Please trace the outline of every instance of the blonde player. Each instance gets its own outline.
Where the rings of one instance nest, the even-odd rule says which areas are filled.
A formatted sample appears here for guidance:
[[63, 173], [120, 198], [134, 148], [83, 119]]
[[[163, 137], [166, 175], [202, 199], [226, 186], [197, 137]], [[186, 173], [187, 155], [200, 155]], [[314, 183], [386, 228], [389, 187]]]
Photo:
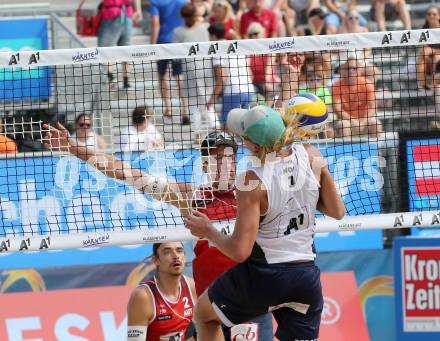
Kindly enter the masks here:
[[229, 113], [227, 124], [230, 131], [242, 137], [246, 146], [260, 161], [261, 165], [253, 167], [239, 176], [237, 185], [238, 215], [233, 234], [228, 236], [218, 233], [204, 213], [194, 212], [186, 218], [186, 224], [194, 236], [208, 239], [226, 255], [240, 263], [221, 276], [199, 299], [195, 311], [195, 319], [200, 341], [224, 340], [219, 324], [233, 325], [241, 323], [271, 310], [278, 323], [277, 338], [282, 341], [293, 340], [317, 340], [323, 303], [319, 268], [314, 264], [315, 252], [313, 240], [316, 209], [333, 218], [342, 219], [345, 213], [344, 204], [336, 189], [333, 179], [319, 151], [311, 146], [292, 142], [298, 125], [298, 118], [294, 114], [283, 119], [279, 113], [268, 107], [258, 106], [250, 110], [234, 109]]

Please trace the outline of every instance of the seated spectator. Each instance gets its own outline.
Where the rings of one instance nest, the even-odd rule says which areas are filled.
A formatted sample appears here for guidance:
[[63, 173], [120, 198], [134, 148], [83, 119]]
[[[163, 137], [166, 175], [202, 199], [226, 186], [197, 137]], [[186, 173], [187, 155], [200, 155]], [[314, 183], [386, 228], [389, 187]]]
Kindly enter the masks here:
[[[434, 77], [437, 69], [437, 65], [440, 61], [440, 44], [432, 44], [430, 45], [422, 45], [419, 49], [417, 57], [416, 67], [417, 71], [417, 77], [418, 85], [420, 89], [431, 89]], [[427, 9], [425, 24], [423, 25], [423, 29], [431, 29], [440, 28], [440, 8], [436, 6], [432, 6]]]
[[[253, 55], [249, 57], [249, 66], [252, 73], [253, 84], [254, 84], [259, 94], [264, 96], [266, 105], [271, 106], [273, 102], [275, 88], [280, 80], [276, 77], [274, 68], [275, 62], [275, 57], [271, 55], [259, 55]], [[250, 39], [254, 39], [263, 38], [265, 31], [261, 24], [254, 22], [248, 28], [247, 34]]]
[[[215, 81], [213, 93], [207, 104], [207, 109], [211, 110], [219, 96], [223, 93], [222, 102], [221, 124], [225, 125], [229, 111], [235, 108], [249, 108], [252, 101], [255, 95], [255, 92], [251, 77], [251, 72], [249, 69], [246, 58], [242, 56], [231, 56], [227, 58], [213, 58], [213, 64], [215, 77]], [[209, 27], [210, 40], [216, 41], [219, 40], [224, 40], [225, 34], [225, 27], [221, 24], [214, 24]]]
[[197, 20], [197, 9], [195, 5], [190, 3], [183, 5], [180, 11], [181, 16], [184, 20], [184, 25], [180, 26], [176, 28], [173, 34], [173, 43], [200, 42], [209, 41], [208, 24], [199, 22]]
[[93, 129], [93, 124], [91, 115], [87, 114], [81, 114], [76, 118], [75, 123], [75, 129], [71, 137], [76, 139], [78, 143], [82, 144], [88, 147], [92, 148], [97, 151], [101, 151], [106, 149], [106, 144], [104, 140], [103, 136], [95, 133]]
[[368, 135], [376, 137], [382, 130], [382, 125], [376, 117], [376, 107], [375, 88], [374, 83], [369, 82], [367, 78], [359, 75], [358, 71], [361, 66], [356, 59], [349, 58], [347, 62], [340, 67], [340, 72], [341, 78], [335, 82], [332, 88], [333, 108], [336, 115], [339, 120], [336, 127], [338, 136], [345, 137], [356, 135]]
[[[208, 121], [210, 128], [215, 128], [216, 116], [214, 111], [207, 111], [206, 108], [208, 87], [205, 82], [206, 74], [205, 72], [206, 64], [203, 59], [195, 59], [190, 62], [184, 63], [183, 70], [185, 75], [184, 86], [188, 100], [188, 105], [189, 119], [191, 123], [191, 131], [198, 134], [200, 130], [200, 126], [201, 116], [205, 116]], [[197, 9], [192, 3], [187, 3], [181, 9], [181, 14], [186, 24], [175, 29], [173, 40], [174, 43], [199, 42], [209, 41], [208, 24], [197, 20]]]
[[352, 9], [347, 12], [342, 24], [339, 28], [337, 33], [341, 34], [348, 33], [357, 33], [368, 32], [368, 27], [364, 26], [360, 23], [361, 17], [357, 10], [353, 9]]
[[313, 8], [308, 15], [308, 25], [303, 28], [298, 34], [302, 36], [319, 35], [324, 35], [328, 34], [327, 25], [325, 19], [327, 14], [320, 8]]
[[193, 4], [196, 8], [196, 20], [199, 22], [207, 22], [209, 17], [210, 16], [213, 3], [213, 0], [190, 0], [191, 4]]
[[225, 40], [239, 39], [238, 34], [236, 30], [236, 23], [234, 15], [233, 10], [230, 4], [227, 0], [215, 0], [212, 9], [212, 13], [209, 19], [209, 24], [223, 24], [225, 27]]
[[383, 72], [379, 67], [375, 65], [372, 56], [372, 48], [367, 48], [365, 49], [359, 49], [347, 51], [343, 51], [344, 53], [339, 53], [339, 61], [345, 61], [351, 59], [357, 60], [358, 64], [358, 68], [357, 75], [364, 77], [371, 83], [375, 85], [380, 82]]
[[308, 93], [313, 93], [323, 101], [327, 106], [329, 111], [331, 111], [332, 99], [331, 93], [329, 89], [326, 85], [326, 81], [322, 63], [308, 63], [303, 66], [305, 73], [305, 84], [301, 85], [298, 92], [299, 94]]
[[373, 21], [376, 21], [379, 31], [386, 31], [385, 21], [395, 21], [399, 16], [404, 26], [404, 30], [411, 30], [411, 20], [407, 5], [405, 0], [372, 0], [372, 6], [370, 12]]
[[[323, 50], [325, 51], [304, 52], [305, 59], [304, 64], [306, 65], [310, 64], [314, 65], [318, 64], [322, 65], [324, 74], [324, 78], [328, 81], [331, 79], [333, 68], [332, 69], [331, 56], [331, 51], [327, 51]], [[306, 80], [302, 77], [300, 77], [301, 82]], [[302, 73], [300, 76], [303, 75]]]
[[230, 5], [232, 6], [233, 12], [235, 15], [236, 22], [237, 28], [237, 32], [239, 32], [239, 22], [240, 24], [242, 14], [247, 11], [247, 0], [227, 0]]
[[440, 26], [440, 8], [437, 6], [430, 6], [426, 12], [424, 26], [423, 24], [422, 29], [430, 29], [439, 28]]
[[264, 7], [265, 7], [275, 12], [278, 16], [280, 24], [278, 28], [278, 36], [282, 37], [287, 36], [292, 36], [296, 35], [295, 32], [295, 11], [288, 6], [287, 0], [264, 0]]
[[[348, 15], [348, 11], [352, 10], [356, 10], [356, 0], [346, 0], [341, 4], [333, 0], [324, 0], [324, 3], [327, 8], [329, 12], [326, 18], [326, 22], [328, 29], [328, 34], [336, 34], [346, 19]], [[368, 21], [362, 16], [358, 14], [358, 21], [360, 26], [364, 27], [368, 27]]]
[[315, 8], [320, 8], [320, 0], [288, 0], [288, 4], [289, 8], [293, 10], [294, 17], [293, 18], [293, 27], [297, 27], [299, 25], [303, 25], [307, 24], [308, 16], [311, 10]]
[[17, 146], [15, 141], [7, 136], [5, 130], [5, 124], [3, 119], [0, 119], [0, 154], [13, 154], [18, 153], [18, 151]]
[[152, 121], [154, 116], [154, 110], [148, 107], [138, 107], [133, 110], [132, 117], [132, 125], [124, 128], [120, 131], [120, 147], [123, 152], [127, 152], [138, 151], [143, 152], [153, 147], [164, 147], [164, 142], [162, 136], [158, 131]]
[[265, 29], [265, 38], [276, 37], [278, 32], [278, 18], [277, 14], [273, 11], [267, 8], [265, 8], [263, 4], [264, 0], [247, 0], [248, 11], [244, 13], [241, 17], [240, 24], [240, 33], [243, 38], [247, 38], [247, 32], [248, 28], [253, 22], [257, 22], [261, 24]]

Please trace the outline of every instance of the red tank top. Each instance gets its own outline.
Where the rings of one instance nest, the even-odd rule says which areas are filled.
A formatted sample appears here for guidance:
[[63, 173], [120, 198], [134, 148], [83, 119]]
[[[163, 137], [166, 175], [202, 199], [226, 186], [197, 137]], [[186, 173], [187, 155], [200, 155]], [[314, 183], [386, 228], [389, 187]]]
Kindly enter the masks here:
[[125, 14], [128, 18], [133, 16], [133, 8], [131, 4], [132, 0], [104, 0], [103, 5], [100, 12], [101, 18], [105, 20], [111, 20], [121, 16], [123, 8], [125, 10]]
[[161, 293], [156, 283], [156, 277], [142, 284], [148, 288], [153, 296], [155, 313], [152, 321], [148, 327], [146, 341], [184, 341], [184, 335], [193, 315], [193, 308], [195, 303], [192, 296], [191, 290], [185, 277], [186, 276], [182, 276], [180, 286], [180, 293], [179, 300], [173, 303], [166, 299]]
[[[196, 243], [194, 250], [195, 256], [193, 260], [193, 274], [197, 296], [199, 296], [225, 271], [237, 264], [237, 263], [222, 253], [214, 246], [210, 246], [207, 240], [201, 240]], [[210, 220], [220, 220], [235, 219], [237, 214], [236, 210], [237, 202], [235, 195], [235, 188], [228, 191], [214, 191], [210, 188], [202, 188], [197, 191], [197, 196], [193, 203], [193, 207], [199, 211], [207, 215]]]

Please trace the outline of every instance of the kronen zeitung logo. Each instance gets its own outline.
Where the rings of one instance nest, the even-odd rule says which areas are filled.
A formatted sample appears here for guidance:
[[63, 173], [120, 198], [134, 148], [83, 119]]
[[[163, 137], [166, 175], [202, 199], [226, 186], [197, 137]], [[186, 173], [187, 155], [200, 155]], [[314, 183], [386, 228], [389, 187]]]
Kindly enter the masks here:
[[405, 250], [407, 254], [404, 253], [404, 274], [405, 310], [410, 311], [418, 310], [419, 311], [424, 311], [433, 310], [440, 311], [440, 259], [433, 258], [429, 259], [423, 253], [423, 258], [419, 252], [423, 249], [421, 249], [410, 252], [413, 250]]

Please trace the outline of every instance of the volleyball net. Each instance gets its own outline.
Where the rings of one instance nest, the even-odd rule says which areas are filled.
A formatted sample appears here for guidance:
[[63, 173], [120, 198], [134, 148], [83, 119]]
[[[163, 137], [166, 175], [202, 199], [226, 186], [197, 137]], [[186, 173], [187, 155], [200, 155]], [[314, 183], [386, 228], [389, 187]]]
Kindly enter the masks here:
[[[202, 155], [200, 142], [210, 131], [224, 131], [224, 120], [230, 108], [264, 105], [281, 108], [289, 98], [299, 93], [314, 93], [327, 104], [330, 119], [326, 129], [311, 141], [324, 155], [347, 208], [347, 217], [338, 221], [318, 215], [317, 232], [436, 226], [440, 225], [439, 204], [440, 182], [440, 125], [439, 112], [440, 67], [436, 44], [440, 44], [440, 30], [407, 31], [282, 38], [67, 50], [0, 52], [0, 111], [2, 115], [0, 145], [0, 252], [132, 244], [173, 240], [188, 240], [193, 238], [184, 226], [182, 216], [192, 209], [206, 206], [212, 198], [211, 185], [215, 177], [210, 170], [217, 161]], [[239, 142], [237, 158], [238, 174], [249, 166], [248, 153]], [[226, 233], [232, 231], [234, 220], [224, 220], [215, 224]], [[61, 129], [50, 142], [52, 149], [45, 145], [49, 127]], [[63, 145], [67, 131], [76, 149]]]

